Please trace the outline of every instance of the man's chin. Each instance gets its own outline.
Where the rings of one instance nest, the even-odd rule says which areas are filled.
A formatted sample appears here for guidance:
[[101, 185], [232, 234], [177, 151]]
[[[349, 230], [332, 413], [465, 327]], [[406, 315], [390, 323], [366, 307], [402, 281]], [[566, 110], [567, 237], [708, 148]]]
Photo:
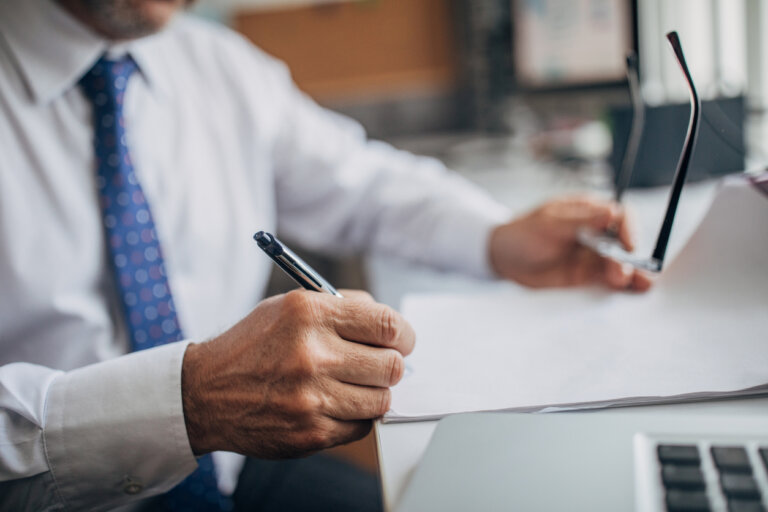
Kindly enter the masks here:
[[75, 16], [95, 31], [113, 40], [121, 40], [134, 39], [152, 34], [161, 30], [179, 10], [191, 4], [194, 0], [59, 0], [61, 5], [72, 12]]
[[160, 30], [169, 23], [172, 17], [189, 2], [182, 0], [134, 0], [130, 3], [135, 4], [138, 13], [147, 26], [150, 32], [155, 32]]
[[[189, 0], [110, 0], [113, 5], [120, 7], [120, 12], [114, 13], [119, 15], [119, 19], [112, 20], [115, 31], [123, 40], [145, 36], [159, 31], [167, 25], [176, 13], [193, 2]], [[96, 0], [100, 3], [107, 3], [102, 0]]]

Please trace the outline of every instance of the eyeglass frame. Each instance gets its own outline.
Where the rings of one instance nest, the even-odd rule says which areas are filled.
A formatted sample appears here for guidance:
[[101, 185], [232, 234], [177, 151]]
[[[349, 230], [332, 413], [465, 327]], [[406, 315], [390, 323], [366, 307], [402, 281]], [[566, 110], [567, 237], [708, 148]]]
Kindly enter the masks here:
[[[579, 241], [601, 255], [624, 263], [628, 263], [638, 268], [657, 273], [662, 270], [675, 216], [695, 145], [701, 118], [701, 102], [687, 64], [677, 32], [672, 30], [666, 36], [687, 82], [690, 95], [691, 112], [684, 144], [674, 177], [667, 207], [654, 250], [649, 258], [641, 258], [623, 249], [617, 239], [609, 233], [598, 234], [583, 232], [579, 234]], [[625, 154], [615, 195], [617, 202], [621, 200], [624, 190], [627, 186], [634, 166], [634, 155]], [[632, 150], [633, 135], [637, 147], [643, 127], [633, 122], [628, 150]], [[628, 75], [630, 82], [630, 90], [638, 84], [632, 84], [633, 68], [628, 57]], [[633, 101], [636, 116], [639, 95], [636, 91]], [[634, 66], [634, 80], [637, 76], [636, 60]], [[644, 116], [640, 120], [644, 122]]]

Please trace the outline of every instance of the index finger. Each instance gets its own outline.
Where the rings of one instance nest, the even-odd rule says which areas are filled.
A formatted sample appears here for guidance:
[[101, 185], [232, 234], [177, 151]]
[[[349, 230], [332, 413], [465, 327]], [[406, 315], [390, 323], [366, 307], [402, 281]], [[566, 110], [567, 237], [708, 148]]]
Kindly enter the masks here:
[[574, 196], [555, 200], [545, 205], [543, 212], [549, 220], [553, 229], [563, 237], [569, 239], [575, 238], [581, 230], [588, 228], [600, 232], [609, 228], [620, 220], [621, 208], [615, 203], [588, 196]]
[[337, 314], [333, 315], [333, 327], [339, 336], [348, 340], [370, 345], [397, 349], [402, 355], [407, 355], [412, 352], [415, 342], [415, 334], [409, 323], [395, 310], [385, 305], [366, 300], [350, 299], [340, 300], [336, 305], [338, 309]]

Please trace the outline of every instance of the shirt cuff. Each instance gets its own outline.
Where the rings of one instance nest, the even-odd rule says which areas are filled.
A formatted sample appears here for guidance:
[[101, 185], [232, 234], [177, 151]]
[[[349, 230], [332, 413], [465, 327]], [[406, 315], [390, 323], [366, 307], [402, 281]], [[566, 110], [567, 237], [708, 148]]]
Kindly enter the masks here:
[[476, 277], [489, 279], [498, 277], [492, 267], [490, 261], [490, 239], [493, 229], [510, 220], [512, 216], [510, 209], [488, 199], [464, 208], [456, 204], [453, 212], [444, 212], [430, 243], [431, 263], [441, 269], [459, 271]]
[[46, 421], [43, 432], [47, 459], [61, 499], [67, 509], [108, 508], [161, 493], [173, 487], [198, 466], [187, 437], [181, 393], [181, 367], [188, 342], [178, 342], [142, 351], [68, 372], [56, 378], [50, 387], [46, 409]]

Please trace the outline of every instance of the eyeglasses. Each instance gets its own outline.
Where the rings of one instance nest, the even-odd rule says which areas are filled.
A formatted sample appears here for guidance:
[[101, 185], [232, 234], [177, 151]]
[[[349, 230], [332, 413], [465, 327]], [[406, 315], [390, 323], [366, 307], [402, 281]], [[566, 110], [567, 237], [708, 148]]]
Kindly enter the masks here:
[[638, 74], [638, 65], [636, 53], [632, 52], [626, 57], [627, 75], [630, 98], [632, 104], [633, 114], [629, 136], [625, 153], [616, 182], [614, 200], [620, 204], [625, 191], [629, 184], [637, 158], [637, 154], [642, 136], [645, 120], [645, 106], [640, 93]]
[[[677, 32], [673, 31], [666, 35], [687, 83], [690, 95], [691, 111], [685, 142], [677, 166], [666, 211], [652, 255], [647, 258], [639, 257], [623, 249], [615, 236], [610, 233], [597, 234], [586, 232], [580, 233], [579, 241], [599, 254], [621, 262], [628, 263], [638, 268], [653, 272], [661, 272], [671, 232], [681, 193], [686, 177], [700, 122], [701, 103], [686, 62]], [[630, 56], [627, 60], [629, 81], [634, 110], [634, 117], [627, 152], [623, 161], [616, 187], [615, 198], [619, 203], [629, 182], [640, 141], [644, 119], [644, 108], [638, 91], [637, 74], [637, 61]]]

